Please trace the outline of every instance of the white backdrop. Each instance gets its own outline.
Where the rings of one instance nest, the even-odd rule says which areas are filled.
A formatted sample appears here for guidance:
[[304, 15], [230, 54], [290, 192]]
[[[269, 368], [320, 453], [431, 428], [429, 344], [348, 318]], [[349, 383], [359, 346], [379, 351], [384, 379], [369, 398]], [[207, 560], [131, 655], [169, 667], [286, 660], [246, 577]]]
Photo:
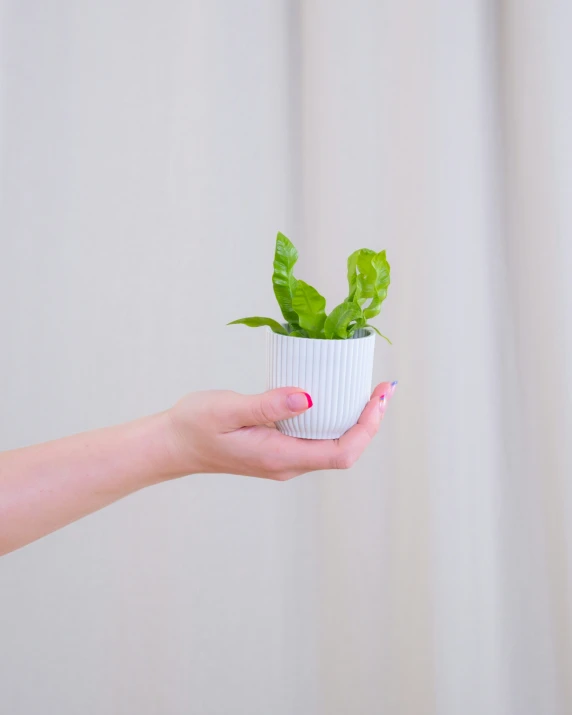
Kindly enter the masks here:
[[250, 391], [263, 389], [263, 333], [223, 326], [234, 317], [270, 311], [273, 301], [270, 279], [274, 235], [282, 229], [301, 249], [300, 274], [325, 292], [332, 305], [343, 296], [345, 257], [357, 247], [387, 248], [395, 280], [379, 325], [395, 345], [378, 344], [376, 377], [400, 382], [379, 438], [352, 472], [314, 474], [284, 485], [227, 476], [197, 476], [143, 492], [6, 557], [0, 563], [0, 710], [11, 715], [195, 714], [563, 715], [572, 711], [572, 468], [571, 425], [572, 113], [572, 6], [562, 0], [446, 1], [288, 0], [36, 1], [0, 0], [0, 449], [10, 448], [120, 421], [163, 408], [188, 390], [216, 387]]

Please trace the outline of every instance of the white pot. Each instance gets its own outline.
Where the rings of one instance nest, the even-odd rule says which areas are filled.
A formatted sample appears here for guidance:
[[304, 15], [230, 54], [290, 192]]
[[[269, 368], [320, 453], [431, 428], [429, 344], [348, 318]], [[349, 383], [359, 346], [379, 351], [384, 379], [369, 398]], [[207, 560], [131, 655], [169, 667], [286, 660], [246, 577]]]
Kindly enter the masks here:
[[367, 328], [355, 331], [355, 337], [348, 339], [326, 340], [291, 337], [278, 334], [268, 329], [267, 336], [267, 389], [289, 386], [298, 387], [310, 395], [314, 405], [304, 414], [276, 423], [281, 432], [290, 436], [312, 439], [337, 439], [355, 424], [371, 396], [375, 335], [372, 330]]

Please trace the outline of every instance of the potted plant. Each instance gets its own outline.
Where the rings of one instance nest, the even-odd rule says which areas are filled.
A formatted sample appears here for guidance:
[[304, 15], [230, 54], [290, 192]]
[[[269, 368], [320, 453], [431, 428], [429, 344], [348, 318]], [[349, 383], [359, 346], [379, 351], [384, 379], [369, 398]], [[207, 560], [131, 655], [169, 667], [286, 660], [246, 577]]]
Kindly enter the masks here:
[[356, 423], [370, 397], [372, 380], [375, 333], [382, 334], [367, 322], [379, 313], [390, 283], [390, 267], [384, 250], [378, 253], [369, 249], [360, 249], [350, 255], [347, 262], [348, 297], [327, 315], [325, 298], [311, 285], [294, 277], [293, 270], [298, 257], [298, 251], [285, 235], [278, 232], [274, 260], [273, 289], [285, 323], [262, 317], [243, 318], [229, 323], [268, 328], [266, 356], [267, 389], [296, 385], [311, 395], [312, 408], [303, 414], [277, 423], [277, 428], [289, 436], [312, 439], [337, 439]]

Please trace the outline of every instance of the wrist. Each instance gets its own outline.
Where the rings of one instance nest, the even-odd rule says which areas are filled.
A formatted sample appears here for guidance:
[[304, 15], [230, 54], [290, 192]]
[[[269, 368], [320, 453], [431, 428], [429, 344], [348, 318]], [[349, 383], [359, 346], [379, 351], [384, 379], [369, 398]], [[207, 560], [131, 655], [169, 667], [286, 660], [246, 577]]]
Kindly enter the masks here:
[[160, 482], [200, 472], [198, 465], [198, 460], [194, 458], [188, 440], [185, 436], [178, 422], [174, 407], [152, 416], [154, 423], [154, 431], [157, 437], [157, 481]]

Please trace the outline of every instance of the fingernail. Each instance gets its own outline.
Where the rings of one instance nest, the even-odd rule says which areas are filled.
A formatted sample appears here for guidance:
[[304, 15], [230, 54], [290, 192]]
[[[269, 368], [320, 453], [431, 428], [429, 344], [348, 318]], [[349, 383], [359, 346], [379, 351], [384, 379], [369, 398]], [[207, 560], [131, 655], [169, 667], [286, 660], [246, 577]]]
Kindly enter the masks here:
[[287, 404], [290, 410], [294, 412], [299, 412], [307, 409], [313, 405], [312, 399], [308, 393], [302, 392], [297, 393], [293, 393], [287, 397]]
[[385, 394], [380, 397], [380, 410], [383, 411], [385, 407], [386, 402], [386, 398]]
[[395, 381], [391, 383], [391, 392], [392, 396], [395, 391], [397, 384], [398, 386], [398, 381]]

